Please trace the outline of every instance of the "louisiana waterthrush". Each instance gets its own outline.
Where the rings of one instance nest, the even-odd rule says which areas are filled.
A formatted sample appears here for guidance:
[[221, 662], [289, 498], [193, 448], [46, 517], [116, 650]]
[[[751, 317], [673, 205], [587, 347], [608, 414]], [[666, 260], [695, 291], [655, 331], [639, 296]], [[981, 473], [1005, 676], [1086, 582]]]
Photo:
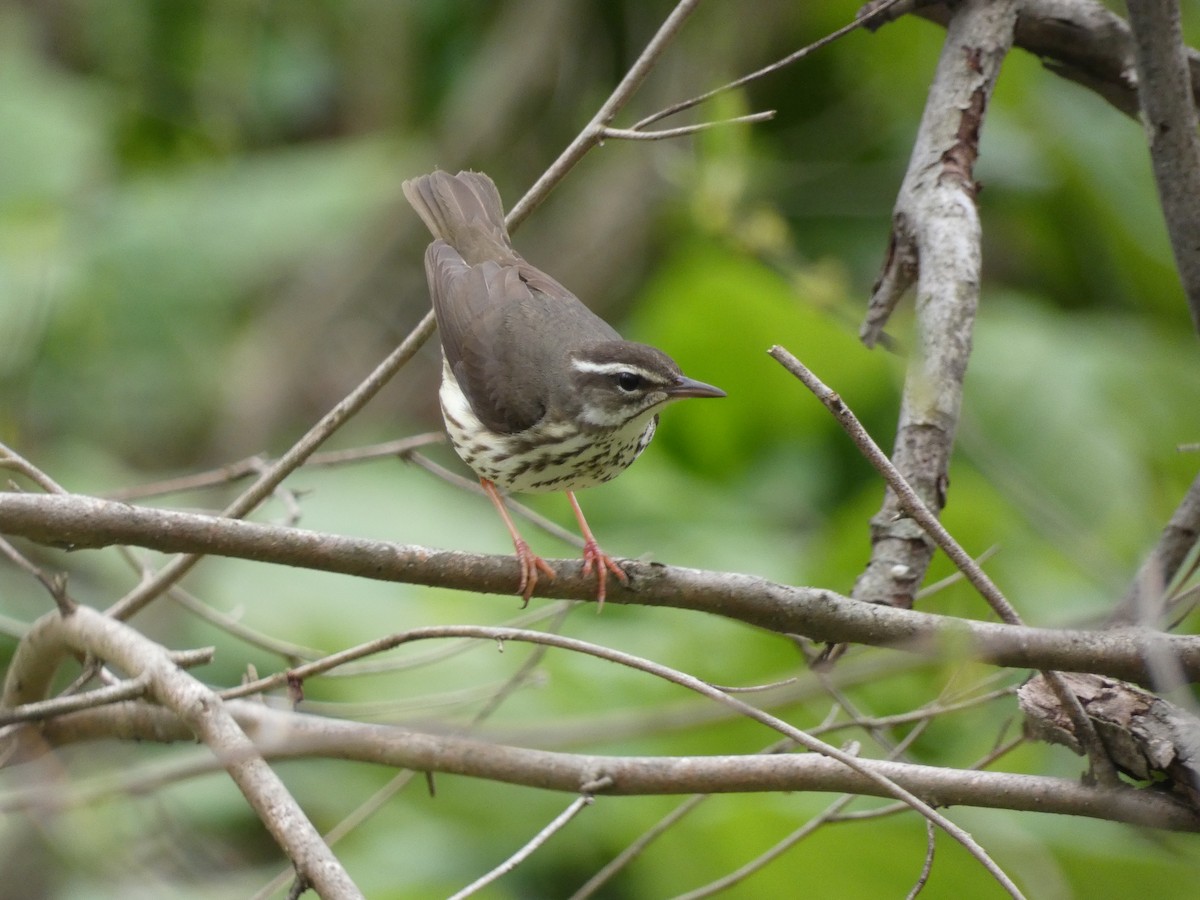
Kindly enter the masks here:
[[454, 449], [479, 478], [510, 532], [521, 569], [518, 591], [527, 603], [536, 586], [539, 570], [553, 578], [553, 570], [523, 541], [497, 490], [513, 492], [567, 492], [584, 538], [584, 573], [597, 572], [599, 604], [604, 602], [607, 573], [627, 582], [626, 573], [598, 546], [573, 492], [611, 480], [631, 464], [652, 440], [662, 406], [685, 397], [724, 397], [722, 390], [684, 376], [675, 361], [652, 346], [626, 341], [561, 284], [527, 262], [512, 248], [497, 187], [481, 172], [436, 172], [404, 182], [403, 192], [434, 237], [425, 254], [426, 273], [443, 349], [443, 369], [439, 397], [445, 424]]

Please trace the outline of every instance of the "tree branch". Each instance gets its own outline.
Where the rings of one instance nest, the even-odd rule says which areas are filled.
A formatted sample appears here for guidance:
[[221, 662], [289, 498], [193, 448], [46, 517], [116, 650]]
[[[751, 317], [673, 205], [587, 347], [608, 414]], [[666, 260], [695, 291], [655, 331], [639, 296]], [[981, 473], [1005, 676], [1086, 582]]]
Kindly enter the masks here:
[[1189, 73], [1177, 0], [1131, 0], [1127, 5], [1134, 38], [1139, 98], [1160, 200], [1177, 266], [1195, 329], [1200, 332], [1200, 138], [1196, 108]]
[[[822, 382], [792, 354], [776, 345], [768, 352], [817, 396], [830, 411], [866, 457], [884, 478], [897, 503], [928, 535], [983, 597], [1001, 620], [1010, 625], [1023, 625], [1018, 612], [982, 568], [961, 546], [922, 501], [916, 492], [870, 436], [840, 396]], [[1079, 701], [1056, 671], [1042, 671], [1043, 676], [1062, 704], [1087, 752], [1092, 773], [1105, 782], [1116, 783], [1117, 774], [1099, 737]]]
[[667, 47], [699, 4], [699, 0], [680, 0], [629, 70], [592, 119], [535, 183], [521, 200], [510, 209], [507, 219], [510, 229], [524, 220], [545, 198], [557, 183], [595, 146], [603, 140], [604, 130], [631, 99]]
[[[1021, 0], [1013, 44], [1039, 58], [1047, 69], [1092, 91], [1130, 118], [1137, 119], [1140, 111], [1134, 62], [1134, 42], [1129, 23], [1096, 0]], [[909, 12], [945, 27], [950, 18], [952, 4], [913, 0], [899, 6], [881, 17], [884, 22]], [[1200, 94], [1200, 54], [1189, 48], [1186, 52], [1187, 76], [1193, 95]]]
[[[400, 345], [371, 372], [368, 377], [328, 412], [295, 444], [222, 512], [225, 517], [239, 518], [252, 511], [277, 488], [290, 473], [300, 466], [335, 432], [385, 386], [394, 374], [406, 364], [434, 331], [436, 323], [431, 309]], [[117, 619], [129, 618], [180, 580], [202, 558], [196, 554], [186, 554], [173, 560], [112, 606], [107, 613]]]
[[[860, 334], [867, 346], [875, 344], [902, 294], [916, 280], [916, 304], [920, 344], [905, 383], [893, 461], [928, 509], [938, 514], [945, 504], [950, 456], [960, 411], [963, 381], [970, 354], [981, 267], [980, 230], [973, 173], [985, 111], [1002, 62], [1011, 43], [1017, 8], [1016, 0], [969, 0], [955, 7], [906, 175], [897, 199], [886, 262], [875, 287]], [[881, 509], [871, 520], [872, 556], [852, 591], [855, 598], [909, 607], [934, 551], [933, 541], [904, 512], [894, 493], [888, 490]]]
[[[474, 777], [549, 790], [578, 793], [580, 785], [603, 774], [613, 780], [602, 795], [629, 796], [780, 791], [821, 791], [887, 796], [879, 784], [818, 753], [679, 757], [629, 756], [613, 757], [522, 748], [442, 734], [424, 733], [401, 727], [322, 718], [272, 708], [250, 700], [227, 702], [227, 707], [264, 756], [276, 760], [316, 757], [370, 762], [395, 767]], [[971, 806], [1082, 816], [1179, 831], [1200, 831], [1198, 815], [1167, 796], [1149, 789], [1088, 787], [1072, 779], [938, 767], [865, 759], [864, 764], [935, 806]], [[150, 740], [190, 740], [190, 733], [168, 712], [143, 704], [122, 704], [136, 709], [107, 708], [74, 713], [46, 724], [46, 738], [56, 742], [61, 734], [111, 736], [114, 722], [121, 722], [120, 737]], [[71, 799], [70, 788], [39, 786], [0, 798], [0, 810], [9, 811], [44, 805], [60, 805]], [[126, 793], [132, 786], [108, 781], [104, 793]], [[94, 803], [99, 797], [83, 792], [75, 802]]]
[[131, 628], [89, 607], [80, 607], [68, 616], [59, 617], [56, 635], [43, 628], [41, 652], [53, 657], [50, 645], [59, 641], [62, 652], [72, 651], [97, 657], [117, 666], [134, 679], [146, 678], [148, 694], [178, 717], [180, 725], [208, 746], [303, 878], [327, 898], [356, 898], [362, 895], [309, 820], [215, 693], [176, 666], [169, 653]]
[[[779, 585], [757, 577], [681, 568], [623, 559], [631, 585], [614, 587], [610, 602], [679, 608], [716, 614], [783, 634], [803, 634], [817, 641], [865, 643], [936, 656], [956, 651], [1001, 666], [1091, 672], [1146, 684], [1152, 677], [1144, 649], [1151, 644], [1175, 660], [1190, 681], [1200, 681], [1200, 637], [1170, 635], [1139, 627], [1093, 631], [1047, 629], [965, 620], [860, 602], [823, 589]], [[402, 545], [197, 514], [140, 507], [76, 495], [46, 496], [0, 493], [0, 531], [55, 546], [94, 547], [125, 543], [168, 552], [205, 553], [371, 578], [510, 596], [519, 577], [516, 559]], [[549, 585], [539, 585], [539, 596], [594, 601], [594, 578], [584, 577], [580, 560], [553, 562], [557, 577]], [[29, 671], [17, 676], [15, 660], [5, 690], [15, 683], [31, 683]], [[21, 692], [17, 701], [6, 694], [6, 705], [41, 699], [41, 694]], [[37, 641], [37, 623], [22, 644]]]
[[1110, 619], [1113, 624], [1134, 624], [1156, 625], [1159, 617], [1164, 611], [1165, 592], [1200, 540], [1200, 474], [1191, 485], [1165, 527], [1156, 546], [1141, 566], [1132, 583]]

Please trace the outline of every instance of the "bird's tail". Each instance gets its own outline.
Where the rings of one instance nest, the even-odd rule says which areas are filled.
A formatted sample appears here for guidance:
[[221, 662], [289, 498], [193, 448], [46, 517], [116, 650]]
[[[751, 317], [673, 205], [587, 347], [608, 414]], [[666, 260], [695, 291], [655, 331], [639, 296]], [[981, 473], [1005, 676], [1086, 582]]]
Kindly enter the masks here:
[[434, 237], [443, 240], [457, 251], [468, 264], [474, 265], [489, 259], [499, 261], [515, 256], [505, 225], [503, 209], [498, 191], [493, 181], [483, 173], [464, 171], [454, 175], [441, 170], [403, 182], [401, 190]]

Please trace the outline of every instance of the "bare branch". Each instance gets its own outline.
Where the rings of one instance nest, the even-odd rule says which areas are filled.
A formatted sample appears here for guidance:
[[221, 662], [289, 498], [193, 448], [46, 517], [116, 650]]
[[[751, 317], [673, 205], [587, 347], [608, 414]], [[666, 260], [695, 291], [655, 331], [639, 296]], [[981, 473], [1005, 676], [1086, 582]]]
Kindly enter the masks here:
[[79, 694], [67, 695], [37, 702], [29, 703], [10, 709], [0, 707], [0, 725], [22, 722], [38, 721], [81, 710], [143, 697], [147, 692], [150, 680], [144, 673], [139, 677], [113, 685], [99, 688]]
[[559, 831], [586, 807], [594, 802], [592, 795], [584, 795], [577, 798], [558, 816], [517, 852], [494, 869], [453, 895], [449, 900], [461, 900], [472, 895], [514, 869], [527, 859], [551, 837]]
[[691, 135], [711, 128], [733, 124], [742, 124], [764, 122], [774, 118], [776, 111], [770, 110], [724, 119], [707, 121], [674, 128], [653, 130], [623, 129], [608, 127], [602, 129], [601, 140], [612, 139], [643, 140], [659, 140]]
[[1138, 93], [1159, 195], [1177, 267], [1195, 329], [1200, 332], [1200, 142], [1199, 125], [1183, 39], [1178, 0], [1132, 0], [1127, 6], [1133, 31], [1138, 82]]
[[[1158, 642], [1190, 681], [1200, 680], [1200, 637], [1169, 635], [1138, 627], [1094, 631], [1046, 629], [964, 620], [856, 601], [823, 589], [785, 586], [747, 575], [701, 571], [624, 559], [632, 583], [613, 589], [608, 602], [690, 609], [727, 617], [783, 634], [803, 634], [816, 641], [863, 643], [944, 656], [949, 648], [1001, 666], [1093, 672], [1145, 684], [1153, 676], [1144, 657], [1144, 642]], [[144, 508], [79, 496], [42, 496], [0, 493], [0, 531], [59, 546], [95, 547], [110, 544], [130, 544], [170, 552], [206, 553], [340, 573], [360, 577], [509, 595], [519, 576], [513, 557], [487, 556], [402, 545], [188, 513]], [[539, 596], [594, 601], [594, 580], [584, 576], [579, 560], [556, 561], [556, 579]], [[41, 698], [41, 694], [5, 700], [8, 704]], [[37, 624], [22, 645], [37, 640]]]
[[78, 607], [71, 615], [61, 618], [57, 636], [44, 635], [47, 642], [56, 638], [67, 648], [110, 661], [135, 678], [147, 678], [150, 695], [167, 708], [215, 754], [270, 833], [292, 861], [301, 877], [317, 888], [323, 898], [355, 898], [363, 896], [287, 790], [217, 696], [175, 665], [166, 650], [127, 626], [88, 607]]
[[1113, 624], [1155, 624], [1164, 610], [1165, 592], [1200, 540], [1200, 474], [1191, 485], [1165, 527], [1155, 548], [1141, 566], [1132, 583], [1110, 619]]
[[0, 537], [0, 554], [39, 582], [51, 596], [60, 614], [69, 615], [74, 609], [77, 603], [68, 595], [65, 575], [61, 574], [49, 576], [29, 560], [7, 541]]
[[[1019, 614], [979, 565], [959, 544], [922, 501], [916, 492], [873, 440], [839, 396], [822, 382], [788, 351], [776, 345], [769, 353], [807, 386], [832, 413], [868, 459], [884, 477], [893, 495], [906, 513], [913, 518], [947, 555], [1003, 621], [1012, 625], [1023, 624]], [[1062, 704], [1087, 752], [1093, 774], [1109, 783], [1117, 782], [1117, 774], [1100, 738], [1077, 698], [1057, 672], [1044, 670], [1042, 674]]]
[[795, 356], [784, 348], [776, 345], [767, 352], [799, 380], [826, 406], [863, 454], [883, 477], [905, 513], [920, 525], [1003, 621], [1012, 624], [1022, 624], [1019, 614], [975, 559], [965, 551], [928, 508], [898, 469], [871, 437], [839, 395], [825, 384]]
[[510, 230], [523, 221], [586, 154], [603, 139], [603, 131], [630, 100], [688, 18], [699, 4], [699, 0], [680, 0], [621, 81], [592, 119], [519, 201], [509, 210], [506, 220]]
[[[893, 462], [929, 509], [939, 514], [945, 503], [949, 464], [960, 413], [963, 382], [969, 358], [981, 275], [981, 234], [973, 175], [985, 113], [1001, 64], [1011, 44], [1018, 4], [1013, 0], [969, 0], [955, 5], [905, 178], [897, 198], [886, 261], [873, 291], [860, 336], [869, 347], [877, 341], [902, 294], [915, 282], [919, 345], [906, 379], [893, 456]], [[872, 558], [854, 586], [854, 597], [908, 607], [933, 555], [933, 545], [927, 534], [906, 517], [893, 492], [887, 491], [880, 511], [871, 520]]]
[[[1022, 0], [1014, 37], [1014, 45], [1036, 56], [1048, 70], [1094, 92], [1126, 116], [1137, 120], [1140, 110], [1134, 61], [1134, 40], [1129, 24], [1114, 12], [1095, 0]], [[900, 13], [910, 12], [944, 26], [949, 22], [951, 4], [934, 2], [906, 2], [887, 18], [897, 18]], [[1195, 96], [1200, 86], [1200, 54], [1190, 48], [1187, 52], [1187, 79]]]
[[[788, 754], [670, 757], [573, 754], [522, 748], [439, 733], [431, 734], [400, 727], [321, 718], [271, 708], [254, 701], [229, 701], [226, 706], [268, 759], [323, 757], [480, 778], [576, 794], [580, 785], [600, 772], [613, 780], [603, 793], [610, 796], [781, 791], [829, 791], [886, 797], [879, 784], [820, 754]], [[1085, 786], [1075, 779], [929, 766], [860, 758], [860, 765], [873, 769], [938, 806], [976, 806], [1098, 818], [1171, 830], [1200, 832], [1200, 816], [1163, 793], [1126, 788]], [[136, 717], [117, 709], [88, 710], [53, 720], [46, 727], [46, 738], [56, 743], [60, 733], [112, 735], [112, 721], [119, 718], [128, 723], [123, 735], [151, 740], [191, 740], [191, 734], [170, 713], [144, 705]], [[122, 779], [106, 779], [92, 790], [50, 783], [10, 792], [0, 798], [0, 811], [94, 803], [106, 796], [127, 793], [138, 780], [138, 773], [129, 773]], [[176, 777], [201, 774], [203, 766], [179, 766]]]
[[884, 21], [889, 9], [897, 4], [900, 0], [881, 0], [881, 2], [864, 7], [852, 21], [814, 42], [775, 62], [692, 98], [673, 104], [635, 123], [631, 130], [641, 132], [649, 125], [683, 111], [693, 108], [718, 95], [754, 82], [797, 62], [859, 28], [871, 28], [872, 24]]
[[[288, 475], [307, 460], [317, 448], [363, 407], [415, 354], [434, 331], [436, 323], [431, 309], [399, 346], [387, 357], [349, 394], [320, 419], [306, 434], [272, 465], [244, 492], [223, 511], [222, 516], [237, 520], [252, 511], [276, 489]], [[197, 554], [185, 554], [173, 560], [107, 610], [108, 615], [119, 620], [130, 617], [179, 581], [202, 557]]]

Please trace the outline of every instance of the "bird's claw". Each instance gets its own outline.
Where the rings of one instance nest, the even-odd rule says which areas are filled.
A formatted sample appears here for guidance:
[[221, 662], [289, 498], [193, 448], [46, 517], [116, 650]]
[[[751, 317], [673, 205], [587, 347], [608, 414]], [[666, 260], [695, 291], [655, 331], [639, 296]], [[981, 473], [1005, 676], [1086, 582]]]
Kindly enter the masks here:
[[513, 541], [520, 569], [520, 579], [517, 593], [523, 597], [523, 608], [527, 606], [536, 587], [539, 576], [539, 570], [551, 579], [555, 578], [555, 572], [544, 559], [533, 553], [526, 542], [522, 539]]
[[590, 575], [595, 570], [598, 582], [597, 600], [598, 604], [598, 613], [602, 608], [605, 600], [607, 575], [610, 571], [622, 584], [628, 584], [629, 579], [627, 574], [612, 557], [602, 551], [594, 540], [587, 540], [583, 550], [583, 575]]

